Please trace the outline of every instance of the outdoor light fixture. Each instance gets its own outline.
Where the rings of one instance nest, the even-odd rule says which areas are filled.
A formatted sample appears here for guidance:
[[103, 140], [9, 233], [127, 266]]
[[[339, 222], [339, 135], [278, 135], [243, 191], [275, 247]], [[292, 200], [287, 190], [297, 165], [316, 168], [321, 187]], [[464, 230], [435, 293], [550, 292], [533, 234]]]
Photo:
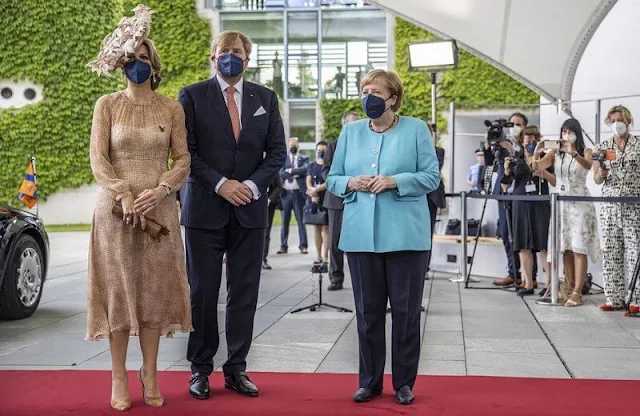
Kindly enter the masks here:
[[421, 42], [410, 43], [408, 46], [409, 50], [409, 67], [410, 71], [419, 71], [430, 72], [432, 98], [431, 102], [432, 112], [432, 131], [436, 134], [436, 72], [441, 72], [456, 68], [458, 63], [458, 51], [457, 46], [454, 40], [439, 40], [441, 41]]

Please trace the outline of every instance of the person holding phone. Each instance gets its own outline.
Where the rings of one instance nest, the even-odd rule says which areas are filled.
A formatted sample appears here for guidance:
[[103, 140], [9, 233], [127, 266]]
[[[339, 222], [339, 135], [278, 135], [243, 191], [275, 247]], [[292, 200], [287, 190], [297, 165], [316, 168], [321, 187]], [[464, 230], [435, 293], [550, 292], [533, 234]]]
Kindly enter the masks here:
[[[595, 205], [591, 202], [585, 202], [563, 201], [560, 207], [561, 213], [559, 250], [563, 253], [566, 292], [563, 295], [565, 306], [574, 307], [582, 304], [582, 289], [587, 276], [588, 257], [595, 263], [600, 260], [599, 236]], [[560, 148], [556, 150], [550, 150], [542, 157], [543, 141], [536, 148], [537, 169], [545, 169], [554, 165], [556, 189], [560, 195], [585, 196], [591, 196], [586, 182], [587, 174], [592, 166], [592, 150], [586, 148], [583, 137], [582, 128], [578, 120], [570, 118], [563, 123], [560, 131], [562, 139], [558, 141]], [[541, 292], [541, 296], [546, 295], [550, 289], [548, 283], [546, 288]]]
[[[602, 203], [600, 210], [600, 218], [602, 230], [603, 275], [606, 303], [599, 307], [604, 311], [611, 311], [623, 308], [626, 291], [625, 278], [631, 279], [638, 258], [640, 242], [640, 206], [632, 203]], [[602, 197], [640, 196], [640, 138], [629, 133], [630, 127], [633, 123], [633, 118], [629, 110], [620, 104], [608, 110], [605, 123], [611, 127], [612, 135], [598, 146], [598, 153], [608, 159], [613, 159], [613, 153], [616, 159], [594, 164], [594, 181], [598, 184], [602, 184]], [[637, 301], [639, 293], [637, 285], [633, 294], [633, 300]], [[633, 305], [629, 308], [633, 311], [640, 312], [640, 307]]]

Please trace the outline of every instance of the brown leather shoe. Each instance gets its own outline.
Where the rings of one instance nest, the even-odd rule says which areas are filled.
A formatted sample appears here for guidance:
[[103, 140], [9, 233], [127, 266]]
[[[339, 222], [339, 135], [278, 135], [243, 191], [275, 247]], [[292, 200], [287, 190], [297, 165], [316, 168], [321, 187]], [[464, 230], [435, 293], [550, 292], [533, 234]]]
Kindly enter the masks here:
[[283, 247], [281, 247], [280, 250], [277, 251], [276, 254], [287, 254], [288, 250], [287, 248]]
[[304, 255], [308, 254], [308, 252], [307, 248], [300, 248], [300, 253], [302, 254], [306, 254]]
[[514, 279], [510, 277], [505, 277], [507, 278], [495, 280], [493, 281], [493, 285], [500, 286], [509, 286], [514, 284]]

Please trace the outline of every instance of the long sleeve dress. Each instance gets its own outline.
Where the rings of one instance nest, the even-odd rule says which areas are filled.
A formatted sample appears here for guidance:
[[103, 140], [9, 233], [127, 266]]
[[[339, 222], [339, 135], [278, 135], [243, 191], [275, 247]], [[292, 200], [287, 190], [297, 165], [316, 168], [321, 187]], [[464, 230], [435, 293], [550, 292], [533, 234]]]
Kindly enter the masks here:
[[[184, 112], [179, 102], [156, 93], [150, 102], [143, 104], [133, 104], [122, 91], [99, 98], [95, 106], [91, 136], [90, 157], [93, 174], [100, 188], [94, 212], [89, 250], [88, 311], [86, 340], [94, 340], [109, 336], [110, 332], [127, 331], [132, 335], [138, 335], [141, 328], [160, 329], [162, 335], [170, 336], [176, 331], [192, 331], [189, 292], [182, 240], [175, 194], [189, 174], [190, 160], [187, 144]], [[163, 183], [173, 190], [147, 216], [163, 223], [171, 232], [155, 240], [139, 228], [134, 228], [112, 213], [112, 207], [130, 193], [135, 199], [143, 190], [155, 188]]]

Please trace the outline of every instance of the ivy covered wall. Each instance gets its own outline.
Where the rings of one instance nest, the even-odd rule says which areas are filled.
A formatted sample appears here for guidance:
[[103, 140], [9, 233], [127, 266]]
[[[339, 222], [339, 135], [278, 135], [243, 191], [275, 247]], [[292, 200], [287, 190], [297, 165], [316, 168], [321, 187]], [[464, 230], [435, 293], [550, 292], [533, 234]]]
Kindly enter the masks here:
[[[445, 72], [438, 80], [438, 97], [437, 108], [439, 112], [447, 110], [450, 102], [473, 104], [481, 104], [489, 108], [498, 108], [501, 104], [514, 103], [539, 103], [539, 95], [487, 63], [460, 49], [458, 66], [456, 70]], [[394, 35], [395, 39], [395, 70], [403, 81], [405, 94], [400, 114], [424, 119], [431, 117], [431, 83], [428, 73], [410, 72], [408, 64], [408, 46], [409, 42], [436, 40], [436, 36], [400, 18], [396, 18]], [[359, 100], [323, 100], [322, 105], [324, 119], [323, 136], [325, 140], [332, 140], [338, 137], [340, 130], [340, 117], [344, 112], [355, 108], [362, 112]], [[446, 131], [446, 121], [438, 118], [439, 131]], [[465, 108], [464, 104], [458, 108]]]
[[[85, 66], [95, 57], [105, 36], [113, 31], [122, 16], [131, 16], [131, 10], [141, 1], [127, 0], [75, 1], [69, 0], [2, 0], [0, 4], [0, 16], [9, 16], [0, 27], [0, 79], [27, 80], [43, 87], [43, 101], [18, 109], [0, 110], [0, 202], [22, 205], [17, 201], [17, 194], [29, 157], [33, 155], [37, 157], [38, 191], [41, 199], [63, 188], [77, 187], [93, 181], [89, 163], [89, 140], [93, 107], [98, 97], [125, 87], [120, 74], [116, 74], [113, 79], [99, 78]], [[163, 83], [158, 92], [175, 97], [181, 86], [209, 77], [209, 52], [210, 32], [208, 20], [198, 17], [194, 0], [148, 0], [143, 3], [156, 10], [150, 36], [156, 43], [164, 66]]]

